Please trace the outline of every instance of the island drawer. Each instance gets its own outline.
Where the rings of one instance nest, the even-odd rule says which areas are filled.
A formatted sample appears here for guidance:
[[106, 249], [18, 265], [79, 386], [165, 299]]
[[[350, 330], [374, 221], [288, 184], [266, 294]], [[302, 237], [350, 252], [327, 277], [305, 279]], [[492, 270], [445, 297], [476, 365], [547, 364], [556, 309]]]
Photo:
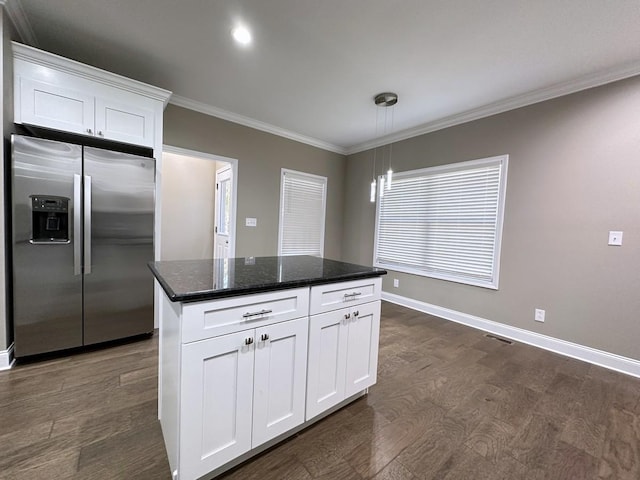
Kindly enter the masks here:
[[312, 315], [326, 312], [354, 305], [380, 300], [381, 296], [381, 287], [382, 281], [381, 277], [374, 277], [365, 279], [345, 282], [326, 284], [311, 287], [310, 308], [310, 314]]
[[183, 308], [182, 333], [182, 344], [227, 334], [293, 319], [308, 316], [309, 302], [309, 288], [299, 288], [274, 292], [240, 296], [215, 300], [210, 300], [185, 304]]

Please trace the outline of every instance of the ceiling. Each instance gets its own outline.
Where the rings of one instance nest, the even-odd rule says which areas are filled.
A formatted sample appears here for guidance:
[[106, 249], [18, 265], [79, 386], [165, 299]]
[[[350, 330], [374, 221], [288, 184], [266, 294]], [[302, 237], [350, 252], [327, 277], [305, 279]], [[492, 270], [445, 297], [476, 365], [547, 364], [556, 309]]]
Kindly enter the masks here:
[[[341, 153], [352, 153], [385, 141], [380, 133], [391, 133], [386, 140], [407, 137], [640, 73], [640, 2], [634, 0], [310, 0], [7, 0], [7, 9], [27, 44], [173, 91], [172, 102]], [[386, 132], [375, 119], [381, 109], [373, 104], [374, 94], [392, 90], [400, 96], [394, 111], [393, 132], [388, 121]], [[230, 31], [238, 22], [250, 27], [254, 40], [249, 47], [240, 47], [231, 39]]]

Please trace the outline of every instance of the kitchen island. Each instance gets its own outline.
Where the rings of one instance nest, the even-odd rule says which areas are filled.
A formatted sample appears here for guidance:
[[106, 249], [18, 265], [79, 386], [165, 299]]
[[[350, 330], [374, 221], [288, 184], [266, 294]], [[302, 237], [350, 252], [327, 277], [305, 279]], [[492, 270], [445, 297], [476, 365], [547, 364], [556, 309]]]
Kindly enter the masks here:
[[159, 379], [159, 415], [173, 478], [183, 480], [212, 478], [271, 446], [361, 396], [376, 382], [380, 313], [381, 275], [387, 274], [385, 270], [308, 256], [289, 256], [155, 262], [149, 264], [163, 291], [160, 308]]

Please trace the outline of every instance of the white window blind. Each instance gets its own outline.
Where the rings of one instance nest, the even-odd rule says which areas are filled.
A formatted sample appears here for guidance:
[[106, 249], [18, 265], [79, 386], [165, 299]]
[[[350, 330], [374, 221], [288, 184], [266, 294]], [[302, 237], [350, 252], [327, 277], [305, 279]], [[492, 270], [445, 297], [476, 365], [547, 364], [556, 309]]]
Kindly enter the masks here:
[[318, 176], [286, 169], [282, 169], [281, 184], [280, 217], [278, 255], [306, 255], [323, 256], [325, 217], [326, 193], [327, 177]]
[[508, 156], [495, 157], [395, 174], [391, 190], [387, 190], [377, 203], [375, 252], [374, 265], [385, 268], [491, 288], [498, 288], [499, 261]]

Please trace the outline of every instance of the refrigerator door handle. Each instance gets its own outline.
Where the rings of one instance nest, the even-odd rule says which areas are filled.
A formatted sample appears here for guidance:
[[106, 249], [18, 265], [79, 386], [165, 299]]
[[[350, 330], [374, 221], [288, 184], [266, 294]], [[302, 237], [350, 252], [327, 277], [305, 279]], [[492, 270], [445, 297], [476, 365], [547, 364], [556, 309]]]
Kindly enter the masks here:
[[74, 174], [74, 186], [73, 209], [73, 241], [74, 245], [73, 249], [74, 265], [74, 275], [79, 275], [82, 273], [81, 268], [81, 248], [82, 244], [81, 239], [81, 176], [78, 174]]
[[85, 175], [84, 178], [84, 274], [91, 274], [91, 200], [91, 195], [92, 191], [91, 182], [91, 176]]

